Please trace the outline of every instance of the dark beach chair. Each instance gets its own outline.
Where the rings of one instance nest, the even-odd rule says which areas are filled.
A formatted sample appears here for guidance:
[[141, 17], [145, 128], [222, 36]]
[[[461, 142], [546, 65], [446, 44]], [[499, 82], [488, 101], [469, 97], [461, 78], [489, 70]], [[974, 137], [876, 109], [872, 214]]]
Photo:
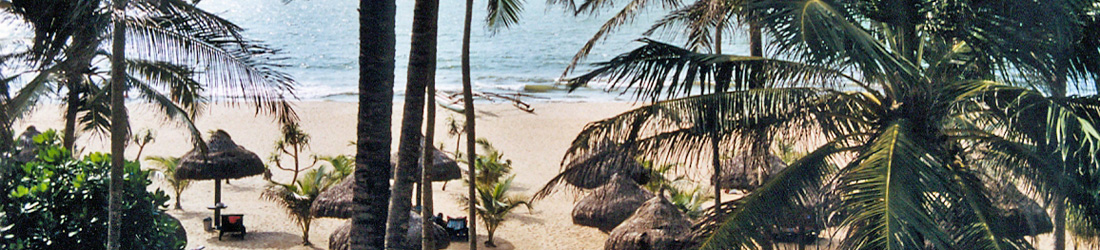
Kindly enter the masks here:
[[445, 229], [450, 236], [452, 241], [463, 241], [468, 240], [469, 236], [469, 229], [467, 226], [467, 217], [459, 217], [455, 218], [447, 216], [447, 224]]
[[239, 237], [243, 238], [246, 234], [246, 228], [243, 223], [243, 214], [221, 214], [221, 226], [218, 239], [221, 240], [222, 236], [227, 233], [236, 233]]

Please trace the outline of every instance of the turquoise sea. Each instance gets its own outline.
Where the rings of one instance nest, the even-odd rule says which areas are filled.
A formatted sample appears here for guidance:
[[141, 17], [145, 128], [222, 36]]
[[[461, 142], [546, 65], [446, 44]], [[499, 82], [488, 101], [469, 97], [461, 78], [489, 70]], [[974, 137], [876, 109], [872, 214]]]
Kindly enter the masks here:
[[[295, 0], [285, 4], [278, 0], [204, 0], [198, 6], [230, 20], [247, 29], [246, 34], [251, 38], [261, 40], [283, 51], [289, 67], [285, 70], [299, 81], [298, 96], [304, 100], [354, 101], [357, 88], [358, 18], [357, 13], [358, 1], [340, 0]], [[471, 50], [472, 78], [478, 91], [513, 93], [523, 90], [525, 85], [554, 85], [576, 52], [620, 6], [606, 9], [603, 14], [575, 16], [557, 5], [549, 5], [542, 0], [527, 0], [520, 24], [494, 33], [485, 27], [485, 1], [475, 1]], [[465, 1], [445, 0], [440, 2], [437, 89], [456, 91], [462, 90], [459, 57]], [[641, 45], [636, 39], [667, 11], [654, 6], [636, 19], [610, 35], [594, 49], [585, 63], [604, 61]], [[397, 0], [397, 48], [395, 78], [395, 90], [399, 98], [404, 93], [414, 0]], [[619, 95], [622, 91], [608, 93], [599, 85], [569, 93], [562, 90], [529, 94], [539, 97], [526, 99], [535, 102], [618, 101], [631, 100], [628, 95]], [[726, 45], [734, 53], [745, 53], [737, 50], [746, 46]], [[580, 67], [571, 77], [587, 71], [591, 67]]]

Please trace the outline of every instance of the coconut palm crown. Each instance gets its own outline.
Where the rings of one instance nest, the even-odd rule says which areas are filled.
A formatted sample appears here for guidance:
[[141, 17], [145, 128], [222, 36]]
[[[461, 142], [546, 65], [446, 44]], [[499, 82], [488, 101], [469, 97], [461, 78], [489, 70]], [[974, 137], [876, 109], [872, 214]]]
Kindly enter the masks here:
[[[594, 80], [608, 80], [613, 88], [631, 88], [637, 97], [652, 104], [587, 125], [573, 142], [563, 162], [585, 154], [603, 140], [618, 143], [626, 150], [664, 162], [679, 162], [685, 167], [706, 167], [711, 154], [725, 154], [709, 150], [712, 140], [717, 140], [723, 151], [733, 151], [758, 142], [758, 138], [812, 142], [814, 148], [745, 197], [723, 204], [729, 212], [711, 213], [694, 228], [697, 249], [754, 249], [771, 245], [770, 236], [760, 230], [778, 223], [769, 213], [777, 208], [804, 205], [815, 190], [834, 186], [845, 211], [843, 249], [1006, 249], [1031, 248], [1028, 242], [991, 220], [997, 211], [979, 177], [989, 176], [1030, 188], [1038, 199], [1050, 205], [1054, 196], [1067, 197], [1066, 204], [1080, 222], [1096, 229], [1100, 218], [1100, 200], [1096, 156], [1100, 147], [1100, 96], [1056, 96], [1056, 62], [1064, 62], [1066, 49], [1094, 53], [1098, 48], [1081, 48], [1079, 40], [1063, 39], [1081, 34], [1087, 1], [1021, 1], [990, 3], [963, 1], [885, 1], [785, 0], [752, 3], [745, 7], [745, 18], [762, 26], [769, 37], [775, 38], [769, 50], [779, 52], [770, 58], [699, 53], [660, 42], [642, 39], [644, 46], [600, 64], [591, 72], [569, 80], [574, 89]], [[1096, 76], [1085, 67], [1068, 67], [1072, 74]], [[1032, 28], [1039, 24], [1059, 28], [1055, 33]], [[767, 88], [749, 89], [750, 81], [762, 81]], [[764, 77], [749, 77], [757, 68]]]

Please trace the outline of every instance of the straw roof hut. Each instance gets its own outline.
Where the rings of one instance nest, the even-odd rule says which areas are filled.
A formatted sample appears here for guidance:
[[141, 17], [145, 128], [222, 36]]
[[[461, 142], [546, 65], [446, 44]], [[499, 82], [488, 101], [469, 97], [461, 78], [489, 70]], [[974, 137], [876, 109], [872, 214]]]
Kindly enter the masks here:
[[261, 159], [254, 153], [234, 143], [227, 132], [218, 129], [207, 142], [208, 150], [204, 155], [199, 149], [193, 149], [182, 156], [179, 163], [179, 168], [176, 173], [177, 178], [184, 179], [204, 180], [211, 179], [235, 179], [264, 173], [265, 167]]
[[578, 225], [595, 227], [605, 232], [610, 231], [632, 215], [638, 207], [654, 196], [651, 192], [640, 187], [630, 179], [614, 175], [608, 183], [595, 190], [576, 204], [572, 212], [573, 223]]
[[34, 143], [33, 138], [41, 133], [33, 125], [27, 127], [25, 131], [18, 137], [18, 140], [15, 145], [16, 147], [16, 153], [14, 156], [14, 160], [21, 162], [28, 162], [34, 160], [37, 155], [37, 147]]
[[[416, 213], [410, 213], [409, 226], [406, 237], [409, 241], [405, 245], [400, 247], [402, 249], [422, 249], [421, 244], [421, 239], [422, 225], [420, 215]], [[342, 226], [338, 228], [330, 235], [329, 246], [329, 250], [345, 250], [350, 249], [350, 231], [352, 224], [351, 220], [347, 220]], [[434, 239], [435, 249], [444, 249], [451, 243], [446, 231], [441, 226], [431, 223], [432, 226], [431, 235]]]
[[311, 206], [311, 213], [317, 217], [350, 218], [354, 215], [353, 208], [355, 204], [352, 200], [354, 192], [354, 174], [346, 177], [339, 183], [320, 193]]
[[604, 250], [639, 250], [662, 249], [681, 249], [690, 245], [691, 222], [670, 202], [661, 194], [647, 201], [632, 214], [627, 220], [612, 231], [604, 246]]
[[[454, 180], [462, 178], [462, 170], [455, 160], [445, 153], [432, 146], [433, 152], [433, 162], [429, 172], [429, 177], [433, 182]], [[397, 165], [397, 161], [399, 157], [395, 151], [391, 158], [391, 164], [395, 166]], [[421, 159], [418, 163], [418, 167], [415, 177], [420, 175], [419, 171], [422, 167], [423, 162]]]
[[[752, 162], [760, 162], [752, 160], [750, 152], [742, 152], [734, 157], [726, 160], [722, 161], [721, 166], [722, 172], [720, 176], [720, 187], [724, 189], [729, 189], [752, 190], [759, 186], [772, 175], [787, 167], [781, 158], [769, 153], [764, 162], [765, 166], [755, 166], [763, 164], [752, 164]], [[766, 169], [766, 172], [760, 172]]]
[[649, 182], [649, 171], [627, 154], [619, 150], [618, 145], [614, 145], [609, 143], [605, 143], [586, 153], [574, 158], [563, 167], [564, 180], [569, 184], [582, 189], [593, 189], [602, 186], [606, 183], [611, 180], [615, 174], [627, 177], [636, 183], [643, 184]]

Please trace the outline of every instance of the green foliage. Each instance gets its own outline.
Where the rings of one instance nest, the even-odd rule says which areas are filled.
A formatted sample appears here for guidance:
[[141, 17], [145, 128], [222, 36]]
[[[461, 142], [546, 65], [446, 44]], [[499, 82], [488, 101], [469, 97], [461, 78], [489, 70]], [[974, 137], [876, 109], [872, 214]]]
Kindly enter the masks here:
[[[309, 147], [310, 140], [310, 136], [306, 133], [295, 123], [283, 125], [282, 130], [282, 138], [275, 142], [274, 150], [268, 160], [273, 163], [277, 168], [285, 171], [289, 171], [294, 173], [291, 183], [296, 183], [300, 172], [313, 167], [313, 165], [302, 168], [300, 160], [302, 152], [304, 149]], [[283, 167], [282, 162], [283, 154], [292, 158], [293, 168], [287, 167]], [[318, 161], [315, 157], [314, 164]]]
[[713, 200], [713, 196], [707, 186], [697, 185], [690, 179], [682, 175], [670, 179], [671, 171], [678, 164], [664, 164], [657, 167], [651, 160], [639, 160], [640, 164], [649, 171], [650, 181], [641, 186], [653, 193], [660, 193], [662, 189], [668, 190], [671, 197], [669, 201], [677, 207], [682, 212], [691, 219], [696, 219], [703, 215], [703, 204], [708, 201]]
[[474, 179], [478, 182], [477, 185], [493, 185], [499, 181], [501, 177], [511, 172], [512, 168], [512, 161], [509, 159], [503, 159], [503, 153], [499, 151], [485, 138], [480, 138], [475, 142], [482, 148], [483, 154], [479, 154], [476, 159], [475, 171], [477, 171], [477, 177]]
[[504, 221], [506, 216], [514, 209], [522, 205], [526, 206], [530, 210], [531, 206], [526, 197], [516, 196], [515, 195], [509, 196], [508, 194], [514, 175], [507, 178], [504, 182], [491, 183], [487, 185], [478, 185], [476, 188], [478, 195], [478, 199], [476, 203], [477, 212], [479, 216], [484, 223], [488, 232], [488, 239], [485, 244], [490, 247], [495, 247], [493, 241], [495, 232]]
[[342, 180], [353, 173], [355, 165], [354, 158], [353, 156], [345, 155], [340, 155], [336, 156], [316, 156], [315, 159], [321, 161], [327, 162], [332, 168], [331, 177], [337, 181]]
[[191, 184], [189, 180], [176, 178], [176, 171], [178, 170], [180, 158], [175, 157], [150, 156], [145, 158], [147, 161], [151, 161], [157, 167], [153, 169], [165, 180], [166, 180], [171, 187], [175, 195], [175, 209], [182, 209], [180, 202], [180, 194]]
[[272, 181], [268, 184], [265, 190], [260, 196], [264, 199], [277, 202], [286, 209], [289, 217], [299, 226], [303, 233], [303, 245], [312, 245], [308, 238], [313, 215], [309, 212], [313, 202], [320, 194], [339, 181], [340, 179], [336, 178], [339, 174], [335, 172], [329, 172], [323, 165], [322, 167], [308, 171], [302, 176], [303, 178], [291, 184], [285, 184]]
[[[60, 140], [55, 130], [49, 130], [34, 138], [40, 149], [37, 159], [23, 165], [6, 165], [1, 167], [15, 169], [0, 177], [0, 249], [99, 249], [106, 246], [108, 213], [109, 169], [111, 156], [103, 153], [92, 153], [79, 160], [73, 159], [71, 153], [59, 145]], [[146, 189], [151, 182], [148, 178], [150, 172], [141, 170], [137, 162], [129, 162], [125, 165], [123, 186], [122, 229], [122, 249], [182, 249], [186, 244], [186, 239], [177, 238], [176, 232], [181, 226], [162, 210], [169, 198], [162, 190], [151, 192]]]

